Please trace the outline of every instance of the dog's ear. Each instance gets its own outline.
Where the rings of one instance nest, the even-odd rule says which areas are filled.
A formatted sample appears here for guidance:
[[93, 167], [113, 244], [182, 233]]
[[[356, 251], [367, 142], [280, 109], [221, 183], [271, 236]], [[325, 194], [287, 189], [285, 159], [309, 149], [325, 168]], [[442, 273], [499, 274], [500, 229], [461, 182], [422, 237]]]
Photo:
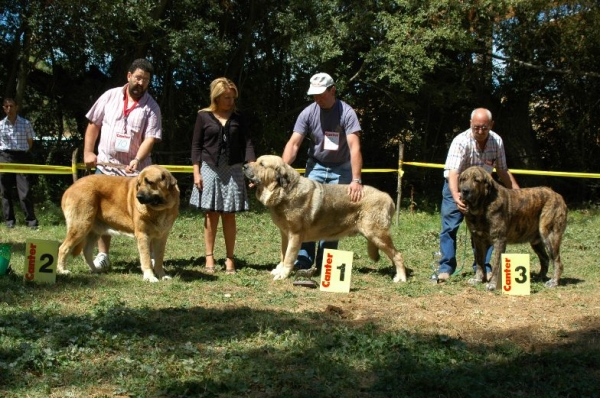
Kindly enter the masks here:
[[289, 183], [289, 181], [286, 168], [282, 166], [278, 168], [276, 178], [277, 184], [283, 188], [286, 188]]
[[167, 171], [163, 171], [162, 178], [166, 182], [168, 190], [174, 187], [177, 187], [177, 180], [172, 174]]
[[136, 185], [135, 187], [137, 192], [139, 189], [143, 178], [144, 173], [143, 169], [142, 171], [136, 178]]

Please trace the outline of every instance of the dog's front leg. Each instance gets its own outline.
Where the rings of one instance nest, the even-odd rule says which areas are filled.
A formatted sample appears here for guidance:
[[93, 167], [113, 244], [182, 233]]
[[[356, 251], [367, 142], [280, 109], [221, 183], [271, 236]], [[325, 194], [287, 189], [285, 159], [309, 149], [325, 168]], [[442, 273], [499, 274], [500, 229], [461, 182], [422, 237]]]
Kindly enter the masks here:
[[[302, 241], [301, 236], [297, 234], [290, 233], [287, 237], [287, 245], [282, 263], [278, 273], [275, 275], [274, 280], [286, 279], [292, 271], [300, 249]], [[282, 248], [283, 251], [283, 245]]]
[[280, 261], [276, 267], [276, 268], [271, 271], [271, 274], [275, 276], [279, 275], [283, 267], [285, 256], [288, 244], [288, 238], [286, 233], [281, 229], [280, 230], [281, 241], [280, 254]]
[[[143, 273], [143, 281], [158, 282], [158, 278], [155, 276], [152, 265], [151, 252], [151, 240], [146, 234], [138, 233], [137, 232], [136, 237], [138, 246], [138, 250], [140, 257], [141, 269]], [[161, 266], [162, 268], [162, 261]]]
[[506, 239], [499, 238], [494, 240], [493, 250], [493, 254], [491, 264], [492, 269], [491, 276], [488, 277], [488, 283], [486, 289], [491, 291], [502, 285], [501, 280], [501, 255], [505, 252], [506, 248]]
[[154, 239], [152, 242], [152, 250], [154, 262], [153, 267], [154, 273], [158, 279], [164, 280], [171, 279], [164, 270], [164, 256], [166, 245], [166, 238], [164, 239]]
[[473, 243], [475, 255], [476, 270], [475, 277], [468, 280], [469, 284], [478, 284], [486, 281], [485, 258], [486, 253], [487, 249], [487, 245], [485, 241], [473, 235]]

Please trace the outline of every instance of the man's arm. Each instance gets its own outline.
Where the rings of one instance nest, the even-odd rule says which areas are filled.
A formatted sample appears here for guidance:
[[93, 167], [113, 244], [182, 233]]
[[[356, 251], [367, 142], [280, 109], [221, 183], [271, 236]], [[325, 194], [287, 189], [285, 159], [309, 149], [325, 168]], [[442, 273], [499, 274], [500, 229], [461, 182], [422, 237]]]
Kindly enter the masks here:
[[504, 184], [504, 186], [510, 189], [519, 189], [519, 186], [514, 177], [508, 170], [496, 170], [500, 178]]
[[297, 132], [293, 132], [284, 149], [282, 156], [284, 162], [290, 165], [293, 163], [296, 158], [299, 149], [305, 136]]
[[466, 211], [466, 205], [462, 202], [459, 190], [459, 174], [457, 170], [451, 169], [450, 168], [448, 176], [448, 186], [454, 200], [459, 210], [463, 213]]
[[158, 139], [154, 137], [146, 137], [140, 146], [138, 150], [135, 158], [130, 161], [129, 165], [127, 165], [126, 170], [127, 172], [132, 173], [135, 169], [139, 170], [139, 163], [143, 160], [147, 158], [150, 154], [152, 150], [153, 146]]
[[96, 167], [97, 157], [94, 152], [95, 144], [98, 138], [100, 132], [101, 126], [97, 125], [93, 123], [89, 122], [86, 130], [84, 142], [84, 162], [87, 168]]
[[361, 150], [359, 131], [352, 134], [347, 135], [347, 142], [350, 150], [352, 174], [353, 181], [350, 184], [348, 188], [348, 194], [350, 195], [353, 202], [359, 201], [363, 196], [362, 184], [355, 181], [361, 179], [362, 168], [363, 162]]

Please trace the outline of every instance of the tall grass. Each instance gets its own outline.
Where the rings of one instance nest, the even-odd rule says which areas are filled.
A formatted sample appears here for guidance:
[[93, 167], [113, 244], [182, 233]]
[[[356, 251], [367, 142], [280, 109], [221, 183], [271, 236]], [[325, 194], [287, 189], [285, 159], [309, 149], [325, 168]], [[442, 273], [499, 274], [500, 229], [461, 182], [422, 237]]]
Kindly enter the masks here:
[[[28, 237], [60, 241], [66, 233], [60, 212], [52, 203], [40, 207], [41, 228], [36, 232], [22, 227], [2, 231], [0, 241], [12, 245], [14, 275], [0, 276], [0, 397], [454, 397], [555, 396], [598, 397], [600, 382], [600, 312], [597, 238], [600, 231], [600, 215], [596, 209], [571, 211], [563, 248], [564, 282], [558, 289], [545, 289], [542, 283], [533, 283], [531, 296], [513, 297], [467, 285], [472, 258], [465, 228], [459, 232], [459, 258], [462, 271], [447, 284], [431, 284], [433, 253], [438, 248], [439, 214], [401, 212], [400, 224], [393, 227], [393, 236], [410, 272], [408, 283], [393, 284], [394, 270], [386, 257], [375, 265], [368, 258], [363, 237], [342, 239], [340, 249], [355, 252], [350, 294], [333, 294], [291, 285], [293, 280], [273, 281], [269, 272], [278, 261], [279, 234], [266, 213], [254, 202], [255, 211], [238, 215], [237, 263], [239, 272], [231, 277], [223, 272], [210, 275], [203, 272], [202, 216], [184, 208], [169, 238], [166, 267], [173, 279], [154, 284], [143, 282], [134, 241], [127, 238], [113, 238], [111, 273], [92, 276], [81, 258], [70, 259], [71, 276], [59, 276], [53, 286], [23, 283], [24, 243]], [[531, 253], [533, 271], [538, 269], [537, 258], [526, 245], [513, 245], [509, 251]], [[219, 234], [215, 255], [224, 268], [224, 244]]]

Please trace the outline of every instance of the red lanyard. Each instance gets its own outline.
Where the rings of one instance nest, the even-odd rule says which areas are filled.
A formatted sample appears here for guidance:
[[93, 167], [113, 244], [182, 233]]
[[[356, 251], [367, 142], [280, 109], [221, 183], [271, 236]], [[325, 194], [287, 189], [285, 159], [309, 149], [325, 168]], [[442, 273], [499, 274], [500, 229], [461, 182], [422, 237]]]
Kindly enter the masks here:
[[127, 107], [128, 103], [128, 96], [126, 93], [124, 100], [124, 108], [123, 112], [126, 119], [132, 111], [137, 106], [138, 102], [139, 101], [134, 101], [132, 106], [128, 109]]

